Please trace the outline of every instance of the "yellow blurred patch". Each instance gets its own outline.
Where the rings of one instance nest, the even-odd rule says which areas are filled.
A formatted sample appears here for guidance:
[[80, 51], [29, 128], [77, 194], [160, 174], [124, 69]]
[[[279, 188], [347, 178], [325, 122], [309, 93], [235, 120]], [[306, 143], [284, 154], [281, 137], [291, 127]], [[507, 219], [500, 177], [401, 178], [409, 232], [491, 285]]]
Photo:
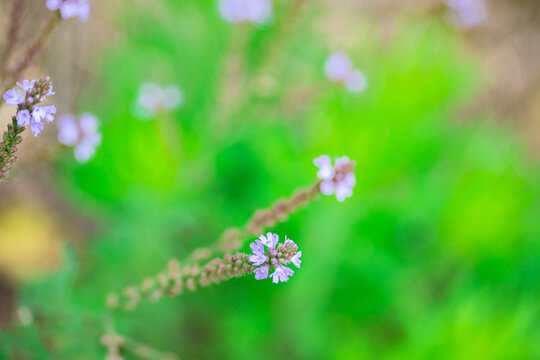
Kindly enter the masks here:
[[23, 281], [46, 275], [59, 268], [61, 264], [62, 246], [56, 224], [55, 219], [45, 211], [35, 206], [30, 206], [26, 205], [16, 205], [8, 210], [0, 213], [0, 271], [16, 281]]

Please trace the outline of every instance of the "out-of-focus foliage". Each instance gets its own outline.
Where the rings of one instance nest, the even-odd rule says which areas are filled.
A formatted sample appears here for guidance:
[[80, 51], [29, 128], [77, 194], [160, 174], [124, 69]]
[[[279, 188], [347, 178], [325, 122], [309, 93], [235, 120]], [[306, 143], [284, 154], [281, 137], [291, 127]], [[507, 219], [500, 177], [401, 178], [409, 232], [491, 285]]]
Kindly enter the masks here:
[[[68, 200], [101, 225], [86, 242], [66, 248], [63, 269], [51, 278], [23, 286], [19, 301], [34, 312], [34, 325], [4, 334], [0, 339], [0, 358], [33, 359], [96, 359], [104, 354], [98, 340], [103, 330], [104, 295], [161, 270], [170, 257], [184, 258], [193, 248], [213, 242], [224, 228], [242, 225], [253, 211], [314, 181], [313, 158], [321, 154], [346, 155], [357, 161], [355, 195], [342, 204], [323, 197], [274, 230], [295, 240], [303, 252], [303, 265], [286, 285], [245, 278], [142, 307], [117, 319], [118, 331], [160, 349], [176, 352], [184, 359], [531, 359], [540, 357], [539, 335], [540, 215], [539, 168], [527, 161], [519, 139], [508, 129], [490, 123], [488, 115], [463, 120], [458, 110], [472, 99], [481, 84], [475, 63], [461, 55], [458, 35], [439, 19], [402, 19], [389, 42], [381, 42], [376, 22], [363, 19], [344, 36], [353, 37], [363, 32], [355, 48], [344, 49], [369, 78], [368, 91], [357, 96], [326, 80], [321, 67], [330, 52], [324, 32], [317, 25], [321, 12], [309, 5], [291, 22], [287, 1], [279, 2], [272, 23], [260, 27], [232, 26], [220, 19], [213, 1], [170, 1], [142, 2], [115, 16], [126, 37], [112, 44], [96, 67], [100, 84], [95, 93], [87, 93], [85, 105], [102, 118], [103, 142], [94, 160], [82, 166], [67, 158], [59, 167], [58, 184]], [[140, 82], [177, 83], [187, 96], [181, 109], [146, 122], [135, 119], [131, 111]]]

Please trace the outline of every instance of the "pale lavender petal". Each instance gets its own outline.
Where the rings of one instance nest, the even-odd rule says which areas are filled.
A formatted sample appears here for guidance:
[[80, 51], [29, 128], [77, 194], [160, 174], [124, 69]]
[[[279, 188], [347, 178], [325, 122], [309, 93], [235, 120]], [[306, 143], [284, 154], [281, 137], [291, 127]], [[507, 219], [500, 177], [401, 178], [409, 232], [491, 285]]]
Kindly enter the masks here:
[[263, 264], [267, 261], [268, 261], [268, 257], [266, 255], [259, 253], [257, 253], [257, 254], [249, 256], [249, 261], [253, 263], [253, 265], [258, 266], [262, 265]]
[[76, 121], [74, 117], [70, 115], [64, 115], [59, 118], [57, 122], [57, 126], [59, 130], [58, 138], [59, 142], [65, 145], [70, 146], [74, 145], [78, 142], [79, 136], [79, 129]]
[[264, 244], [259, 240], [256, 240], [250, 244], [250, 247], [253, 253], [257, 255], [260, 254], [265, 254]]
[[68, 19], [73, 17], [77, 17], [79, 14], [79, 5], [77, 1], [71, 0], [70, 1], [66, 1], [61, 4], [60, 7], [60, 12], [62, 16], [63, 19]]
[[161, 98], [161, 90], [159, 86], [154, 83], [148, 82], [142, 84], [139, 89], [138, 103], [142, 107], [152, 113], [156, 112]]
[[30, 80], [32, 81], [27, 80], [23, 80], [22, 84], [18, 82], [17, 81], [17, 86], [22, 90], [25, 92], [29, 92], [30, 91], [34, 88], [35, 82], [35, 80]]
[[275, 246], [279, 240], [279, 236], [270, 232], [268, 232], [266, 236], [262, 235], [259, 238], [262, 243], [267, 247], [270, 249], [274, 249], [276, 247]]
[[267, 265], [257, 268], [254, 270], [255, 274], [255, 279], [258, 280], [264, 279], [268, 278], [269, 272], [269, 265]]
[[317, 177], [323, 180], [327, 180], [332, 179], [335, 173], [335, 169], [332, 165], [330, 157], [326, 155], [322, 155], [313, 160], [314, 165], [318, 167], [320, 169], [317, 173]]
[[25, 127], [29, 125], [31, 120], [31, 116], [29, 110], [25, 110], [27, 109], [23, 110], [22, 110], [17, 113], [17, 125], [21, 127]]
[[75, 146], [74, 155], [76, 160], [81, 163], [87, 162], [89, 160], [94, 156], [95, 152], [95, 147], [93, 144], [85, 143], [81, 143]]
[[85, 21], [87, 21], [89, 17], [90, 13], [90, 6], [88, 2], [89, 1], [80, 0], [79, 8], [79, 12], [78, 16], [80, 20]]
[[245, 3], [246, 19], [254, 23], [262, 23], [266, 21], [270, 17], [272, 13], [272, 6], [271, 1], [267, 0], [252, 0]]
[[276, 266], [275, 270], [270, 276], [272, 277], [272, 281], [273, 283], [286, 282], [289, 280], [289, 276], [293, 275], [294, 271], [286, 267], [280, 265]]
[[351, 162], [349, 158], [350, 157], [345, 156], [341, 157], [337, 157], [337, 155], [334, 160], [336, 169], [337, 168], [341, 168], [340, 167]]
[[279, 241], [279, 236], [270, 232], [268, 232], [266, 236], [267, 240], [268, 240], [268, 244], [265, 245], [270, 249], [275, 249], [275, 247]]
[[42, 131], [44, 127], [44, 123], [39, 121], [35, 121], [35, 120], [33, 117], [31, 120], [31, 132], [36, 136], [38, 136]]
[[484, 23], [488, 17], [488, 11], [486, 2], [482, 0], [444, 0], [451, 11], [450, 14], [451, 18], [455, 25], [461, 28], [470, 28]]
[[47, 0], [46, 7], [50, 10], [54, 10], [52, 11], [58, 10], [62, 2], [62, 0]]
[[352, 70], [352, 62], [346, 54], [342, 52], [337, 52], [333, 54], [326, 60], [324, 70], [325, 68], [325, 73], [328, 78], [333, 81], [340, 82], [345, 81], [346, 77]]
[[81, 130], [84, 134], [87, 134], [96, 133], [98, 130], [99, 121], [96, 116], [93, 115], [89, 113], [86, 113], [81, 115], [80, 122], [79, 122]]
[[322, 194], [327, 195], [332, 195], [336, 186], [334, 182], [331, 180], [326, 180], [320, 183], [320, 190]]
[[170, 85], [163, 90], [163, 106], [168, 109], [171, 110], [176, 108], [182, 104], [184, 99], [183, 94], [180, 89], [176, 86], [174, 85]]
[[55, 106], [56, 105], [48, 105], [50, 106], [45, 106], [41, 107], [43, 118], [47, 123], [50, 123], [54, 121], [54, 115], [56, 114], [57, 110]]
[[18, 90], [14, 89], [11, 89], [7, 90], [3, 97], [3, 98], [7, 105], [16, 106], [21, 104], [24, 103], [25, 99], [24, 97]]
[[227, 21], [231, 23], [235, 23], [243, 21], [246, 19], [246, 13], [245, 9], [242, 5], [238, 0], [220, 0], [218, 7], [222, 17]]
[[336, 197], [340, 202], [345, 200], [348, 197], [352, 196], [352, 191], [356, 181], [353, 174], [348, 174], [344, 180], [344, 181], [338, 183], [336, 187]]
[[367, 86], [367, 80], [366, 76], [360, 71], [358, 70], [354, 70], [348, 74], [345, 79], [345, 86], [349, 91], [357, 93], [361, 92], [365, 90]]
[[291, 245], [296, 245], [293, 240], [287, 238], [287, 236], [285, 236], [285, 240], [284, 245], [293, 244]]
[[301, 261], [300, 258], [302, 255], [302, 251], [298, 251], [291, 259], [291, 262], [298, 268], [300, 268]]

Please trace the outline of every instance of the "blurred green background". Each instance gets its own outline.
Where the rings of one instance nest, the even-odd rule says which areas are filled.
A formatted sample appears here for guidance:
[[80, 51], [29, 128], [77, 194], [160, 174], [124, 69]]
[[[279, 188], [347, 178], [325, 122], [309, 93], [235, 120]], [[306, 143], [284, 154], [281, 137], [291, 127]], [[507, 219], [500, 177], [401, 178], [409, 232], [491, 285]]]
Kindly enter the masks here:
[[[0, 359], [96, 359], [105, 356], [99, 338], [104, 333], [105, 295], [159, 272], [171, 257], [184, 258], [194, 249], [214, 242], [225, 228], [243, 225], [254, 211], [315, 182], [317, 172], [311, 160], [321, 154], [348, 156], [357, 162], [354, 196], [339, 204], [334, 197], [321, 197], [270, 231], [295, 239], [303, 253], [303, 264], [288, 283], [275, 284], [246, 277], [152, 304], [144, 301], [136, 311], [116, 316], [117, 331], [158, 349], [173, 352], [186, 359], [540, 359], [540, 184], [540, 168], [523, 135], [503, 113], [482, 104], [481, 96], [488, 86], [483, 75], [483, 58], [470, 49], [467, 37], [476, 35], [454, 29], [439, 6], [421, 14], [398, 13], [389, 25], [361, 11], [339, 18], [339, 4], [275, 0], [272, 21], [260, 26], [223, 22], [213, 1], [141, 1], [98, 9], [92, 15], [111, 25], [114, 33], [89, 66], [74, 112], [91, 111], [100, 118], [103, 141], [94, 159], [83, 166], [73, 161], [71, 150], [58, 150], [46, 166], [47, 181], [41, 191], [50, 195], [11, 199], [0, 215], [2, 245], [21, 235], [17, 228], [31, 227], [29, 248], [47, 247], [28, 263], [35, 268], [41, 256], [55, 260], [29, 272], [23, 267], [12, 277], [6, 264], [24, 265], [27, 251], [18, 252], [14, 261], [4, 260], [2, 267], [15, 292], [18, 305], [33, 314], [31, 324], [9, 326], [0, 335]], [[137, 119], [132, 110], [140, 83], [148, 80], [182, 87], [186, 102], [178, 109], [145, 122]], [[325, 59], [335, 50], [345, 50], [369, 80], [367, 90], [355, 95], [326, 79], [323, 70]], [[34, 173], [24, 170], [12, 174], [12, 184]], [[327, 19], [336, 17], [349, 25], [341, 26]], [[70, 90], [57, 84], [57, 93]]]

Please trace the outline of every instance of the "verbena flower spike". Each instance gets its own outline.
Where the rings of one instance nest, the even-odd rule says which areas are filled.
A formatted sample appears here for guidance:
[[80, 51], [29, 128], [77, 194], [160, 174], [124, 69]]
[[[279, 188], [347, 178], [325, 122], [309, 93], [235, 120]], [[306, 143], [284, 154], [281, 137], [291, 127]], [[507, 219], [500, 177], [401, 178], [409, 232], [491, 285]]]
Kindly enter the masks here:
[[36, 136], [40, 134], [44, 128], [44, 122], [49, 123], [53, 121], [57, 108], [53, 105], [44, 106], [38, 105], [45, 101], [47, 97], [55, 94], [52, 87], [51, 78], [47, 77], [37, 81], [35, 80], [25, 80], [21, 83], [17, 83], [18, 87], [24, 92], [22, 93], [16, 88], [9, 90], [2, 96], [7, 105], [16, 106], [17, 110], [16, 115], [12, 117], [12, 123], [8, 125], [8, 130], [4, 133], [2, 141], [0, 144], [0, 181], [5, 180], [8, 171], [16, 160], [17, 145], [22, 141], [21, 135], [28, 126], [30, 126], [30, 131]]

